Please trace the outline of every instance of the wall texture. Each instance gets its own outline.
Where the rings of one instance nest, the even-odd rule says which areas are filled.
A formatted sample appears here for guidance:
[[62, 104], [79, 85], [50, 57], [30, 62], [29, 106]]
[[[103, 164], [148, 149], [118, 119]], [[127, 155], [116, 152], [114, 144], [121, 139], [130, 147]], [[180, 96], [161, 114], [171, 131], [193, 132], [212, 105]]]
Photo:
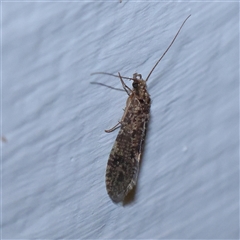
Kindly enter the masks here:
[[[80, 239], [84, 238], [99, 239], [109, 238], [116, 239], [141, 239], [239, 239], [239, 55], [239, 3], [222, 2], [139, 2], [114, 0], [102, 2], [1, 2], [2, 26], [2, 134], [2, 239], [60, 239]], [[108, 134], [103, 130], [113, 127], [121, 117], [127, 96], [125, 92], [115, 90], [90, 83], [94, 81], [121, 89], [120, 79], [104, 75], [89, 75], [93, 72], [103, 71], [131, 77], [134, 72], [141, 73], [145, 78], [157, 60], [166, 49], [183, 21], [190, 14], [192, 14], [172, 47], [153, 73], [148, 82], [148, 88], [152, 98], [151, 118], [137, 187], [132, 199], [123, 205], [114, 205], [105, 191], [105, 172], [108, 156], [118, 131]]]

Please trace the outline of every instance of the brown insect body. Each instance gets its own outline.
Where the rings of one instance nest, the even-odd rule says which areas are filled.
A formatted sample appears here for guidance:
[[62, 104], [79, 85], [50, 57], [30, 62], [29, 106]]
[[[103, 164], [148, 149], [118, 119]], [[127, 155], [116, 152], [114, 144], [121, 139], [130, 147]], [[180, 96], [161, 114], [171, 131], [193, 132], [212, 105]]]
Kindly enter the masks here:
[[[122, 77], [119, 72], [117, 76], [110, 73], [98, 72], [93, 74], [104, 74], [119, 77], [124, 89], [129, 96], [126, 103], [126, 107], [124, 111], [124, 114], [120, 122], [110, 130], [104, 130], [107, 132], [111, 132], [115, 130], [120, 123], [121, 127], [113, 147], [110, 153], [106, 171], [106, 186], [108, 194], [114, 202], [122, 202], [128, 193], [136, 184], [139, 168], [147, 126], [149, 120], [151, 101], [150, 96], [147, 91], [147, 87], [146, 83], [153, 71], [172, 45], [186, 21], [192, 15], [189, 15], [184, 21], [170, 44], [151, 70], [146, 79], [147, 80], [143, 80], [141, 74], [135, 73], [132, 78]], [[123, 78], [128, 79], [133, 81], [132, 85], [134, 89], [130, 89], [123, 81]]]
[[146, 129], [149, 118], [151, 102], [150, 96], [146, 89], [146, 81], [143, 80], [140, 74], [135, 73], [133, 76], [133, 88], [128, 99], [127, 100], [124, 114], [120, 122], [121, 123], [121, 127], [109, 157], [106, 173], [106, 185], [107, 191], [111, 199], [115, 202], [123, 201], [124, 198], [136, 183], [138, 174], [140, 160], [144, 141], [146, 133]]

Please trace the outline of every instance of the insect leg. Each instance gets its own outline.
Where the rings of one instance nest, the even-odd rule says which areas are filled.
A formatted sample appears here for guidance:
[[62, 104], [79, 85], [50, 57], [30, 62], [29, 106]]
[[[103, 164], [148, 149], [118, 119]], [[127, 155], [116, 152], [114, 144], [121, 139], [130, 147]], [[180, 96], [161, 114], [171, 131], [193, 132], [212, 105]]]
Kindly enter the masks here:
[[131, 95], [129, 94], [133, 92], [132, 91], [124, 82], [122, 78], [122, 77], [118, 71], [118, 73], [119, 77], [121, 82], [124, 89], [127, 93], [129, 95]]
[[106, 130], [104, 131], [108, 133], [112, 132], [118, 128], [121, 123], [122, 122], [118, 122], [115, 126], [108, 130]]

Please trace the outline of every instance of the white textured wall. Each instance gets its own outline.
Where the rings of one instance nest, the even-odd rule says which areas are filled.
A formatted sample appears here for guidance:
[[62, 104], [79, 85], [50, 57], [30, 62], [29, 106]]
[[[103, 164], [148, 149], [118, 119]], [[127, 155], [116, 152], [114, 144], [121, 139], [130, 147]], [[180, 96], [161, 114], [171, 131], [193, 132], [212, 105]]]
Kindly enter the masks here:
[[[8, 141], [2, 143], [2, 237], [6, 239], [63, 238], [90, 238], [94, 239], [113, 238], [184, 239], [188, 238], [206, 239], [239, 238], [239, 177], [238, 147], [239, 69], [239, 4], [226, 2], [174, 3], [119, 1], [104, 2], [2, 2], [2, 134]], [[186, 23], [175, 43], [150, 78], [148, 88], [152, 98], [151, 119], [137, 188], [134, 200], [123, 206], [112, 204], [105, 190], [105, 172], [108, 156], [118, 131], [107, 135], [103, 130], [113, 127], [121, 117], [127, 96], [124, 92], [114, 90], [89, 83], [95, 81], [117, 87], [122, 87], [118, 78], [101, 75], [90, 76], [91, 72], [102, 71], [130, 76], [136, 71], [145, 77], [171, 41], [183, 21], [191, 13], [191, 17]]]

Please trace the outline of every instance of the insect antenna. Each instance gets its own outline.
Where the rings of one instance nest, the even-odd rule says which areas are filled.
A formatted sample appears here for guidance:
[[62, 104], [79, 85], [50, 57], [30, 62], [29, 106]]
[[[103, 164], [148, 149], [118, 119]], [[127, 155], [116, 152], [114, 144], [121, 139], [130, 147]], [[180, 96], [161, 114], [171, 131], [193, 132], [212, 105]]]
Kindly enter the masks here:
[[154, 70], [158, 64], [162, 59], [168, 51], [174, 42], [177, 37], [183, 26], [187, 20], [191, 15], [191, 13], [184, 21], [176, 34], [172, 41], [168, 47], [157, 62], [156, 63], [148, 75], [146, 79], [146, 83], [147, 81]]
[[121, 91], [125, 91], [121, 88], [117, 88], [110, 86], [106, 84], [101, 83], [93, 81], [89, 83], [92, 84], [103, 86], [111, 89]]
[[[104, 72], [93, 72], [95, 73], [91, 73], [90, 75], [94, 75], [99, 74], [108, 75], [112, 76], [120, 78], [119, 77], [119, 75], [115, 75], [110, 73]], [[122, 78], [122, 79], [135, 80], [133, 78], [125, 77], [121, 76]]]

